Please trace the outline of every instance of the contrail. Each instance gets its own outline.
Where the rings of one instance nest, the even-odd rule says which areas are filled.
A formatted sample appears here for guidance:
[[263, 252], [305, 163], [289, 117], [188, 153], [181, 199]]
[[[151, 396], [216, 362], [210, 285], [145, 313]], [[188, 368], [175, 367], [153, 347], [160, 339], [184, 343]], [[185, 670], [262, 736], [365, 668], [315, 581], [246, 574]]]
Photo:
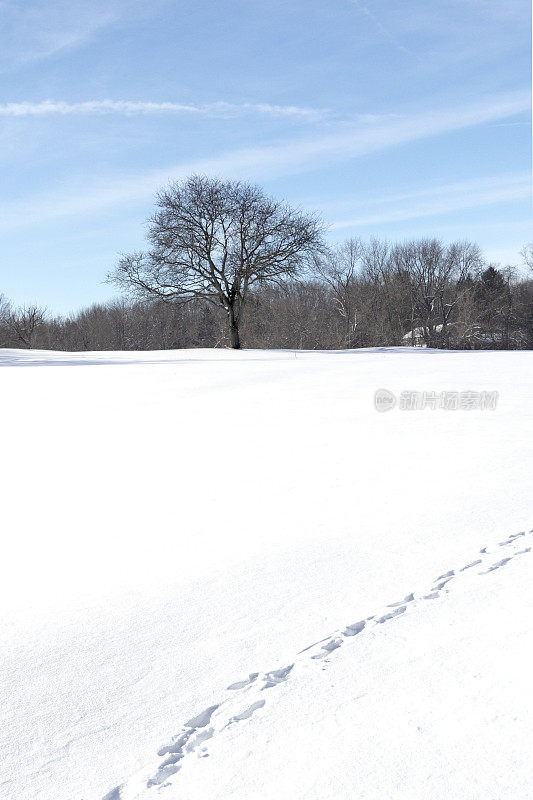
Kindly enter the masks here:
[[372, 21], [382, 35], [398, 49], [401, 51], [410, 55], [416, 55], [400, 42], [380, 21], [369, 9], [358, 0], [349, 0], [351, 4], [355, 6], [358, 10]]

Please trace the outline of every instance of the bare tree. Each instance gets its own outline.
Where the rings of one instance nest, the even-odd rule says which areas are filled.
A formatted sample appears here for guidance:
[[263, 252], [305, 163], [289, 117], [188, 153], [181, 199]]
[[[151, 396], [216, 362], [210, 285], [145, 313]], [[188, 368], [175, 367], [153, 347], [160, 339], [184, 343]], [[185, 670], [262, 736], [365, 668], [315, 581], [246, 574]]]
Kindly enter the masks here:
[[329, 288], [336, 313], [342, 318], [344, 330], [343, 346], [349, 348], [354, 346], [355, 334], [358, 322], [357, 317], [356, 289], [357, 275], [361, 267], [362, 242], [356, 238], [351, 238], [343, 243], [331, 249], [325, 257], [318, 256], [316, 260], [316, 270], [319, 276]]
[[413, 315], [412, 304], [409, 292], [402, 278], [397, 269], [394, 256], [396, 250], [388, 242], [373, 237], [363, 249], [363, 273], [367, 286], [367, 293], [369, 297], [369, 316], [368, 321], [374, 331], [375, 343], [381, 345], [400, 344], [407, 323], [412, 321]]
[[11, 314], [11, 306], [9, 301], [4, 295], [0, 293], [0, 347], [9, 346], [9, 342], [11, 331], [9, 321]]
[[203, 176], [193, 176], [184, 181], [174, 183], [158, 193], [156, 214], [149, 221], [149, 252], [124, 256], [108, 279], [142, 297], [152, 297], [176, 303], [200, 299], [225, 309], [232, 348], [240, 348], [239, 326], [249, 293], [256, 286], [279, 284], [284, 278], [294, 277], [299, 273], [310, 254], [322, 247], [322, 227], [316, 215], [293, 210], [286, 204], [267, 198], [259, 187], [239, 182], [225, 182]]
[[449, 346], [449, 326], [456, 309], [466, 277], [473, 272], [477, 271], [482, 263], [481, 252], [477, 246], [468, 242], [457, 242], [446, 246], [436, 239], [423, 239], [396, 246], [393, 252], [393, 258], [399, 278], [403, 281], [410, 294], [412, 306], [412, 323], [417, 322], [421, 327], [424, 340], [428, 347]]
[[529, 270], [533, 272], [533, 243], [530, 243], [522, 248], [521, 253], [522, 258], [525, 265]]
[[8, 320], [8, 325], [18, 341], [26, 348], [31, 348], [37, 330], [44, 320], [46, 311], [44, 308], [34, 305], [30, 305], [16, 309], [10, 313]]

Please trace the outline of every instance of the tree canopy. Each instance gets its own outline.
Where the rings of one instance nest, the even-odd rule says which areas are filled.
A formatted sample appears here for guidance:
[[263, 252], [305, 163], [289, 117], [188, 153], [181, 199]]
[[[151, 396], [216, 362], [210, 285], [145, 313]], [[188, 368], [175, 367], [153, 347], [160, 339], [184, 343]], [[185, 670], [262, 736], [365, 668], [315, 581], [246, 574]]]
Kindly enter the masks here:
[[310, 256], [321, 250], [323, 228], [317, 215], [295, 210], [285, 203], [268, 198], [260, 187], [237, 181], [225, 181], [197, 175], [171, 185], [157, 193], [157, 211], [149, 221], [148, 239], [150, 246], [147, 251], [123, 256], [109, 279], [140, 297], [153, 297], [177, 303], [200, 299], [223, 307], [226, 311], [232, 348], [240, 347], [239, 325], [250, 290], [259, 285], [279, 285], [284, 279], [297, 277]]

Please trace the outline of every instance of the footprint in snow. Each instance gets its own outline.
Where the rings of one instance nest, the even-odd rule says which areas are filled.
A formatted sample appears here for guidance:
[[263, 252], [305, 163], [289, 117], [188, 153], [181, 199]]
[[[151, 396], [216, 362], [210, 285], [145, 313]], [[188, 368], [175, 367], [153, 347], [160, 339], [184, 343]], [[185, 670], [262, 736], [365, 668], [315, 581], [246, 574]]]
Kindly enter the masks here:
[[406, 611], [406, 606], [401, 606], [388, 613], [376, 620], [376, 624], [382, 624], [398, 616]]
[[[197, 746], [213, 736], [215, 729], [202, 730], [209, 724], [212, 715], [219, 705], [214, 705], [206, 709], [198, 715], [190, 720], [185, 725], [188, 729], [178, 736], [176, 740], [158, 751], [159, 756], [167, 755], [166, 759], [159, 765], [157, 773], [148, 780], [147, 787], [160, 786], [170, 777], [181, 769], [180, 761], [184, 758], [186, 753], [192, 753]], [[116, 800], [112, 796], [109, 800]], [[117, 800], [121, 799], [119, 794]]]
[[479, 574], [487, 574], [497, 569], [498, 569], [506, 564], [510, 561], [511, 561], [511, 557], [507, 557], [499, 561], [494, 564], [487, 570]]
[[217, 704], [207, 708], [198, 715], [185, 723], [185, 727], [191, 728], [195, 729], [204, 727], [208, 725], [210, 721], [212, 715], [217, 708], [219, 708], [219, 704]]
[[319, 659], [323, 658], [336, 649], [340, 647], [342, 643], [342, 639], [332, 639], [322, 646], [322, 649], [324, 652], [316, 654], [317, 655], [312, 656], [312, 659]]
[[188, 740], [194, 731], [189, 730], [183, 733], [179, 736], [173, 742], [168, 745], [164, 746], [158, 750], [158, 755], [163, 756], [167, 754], [180, 754], [185, 744]]
[[453, 578], [449, 578], [445, 580], [438, 583], [434, 588], [437, 591], [439, 591], [443, 589], [443, 587]]
[[499, 543], [499, 546], [506, 546], [512, 544], [516, 538], [523, 536], [525, 536], [525, 532], [518, 532], [520, 533], [513, 534], [509, 536], [507, 540], [504, 541]]
[[[158, 755], [168, 757], [160, 764], [157, 773], [147, 781], [147, 788], [156, 785], [161, 785], [169, 777], [179, 771], [181, 767], [180, 761], [184, 758], [186, 752], [192, 752], [199, 743], [211, 737], [212, 733], [206, 732], [196, 733], [209, 724], [212, 714], [219, 708], [219, 704], [208, 707], [196, 716], [190, 719], [184, 726], [188, 729], [181, 733], [174, 741], [158, 750]], [[193, 737], [195, 737], [193, 742], [188, 741]], [[118, 794], [117, 800], [121, 800]], [[112, 796], [109, 800], [115, 800]]]
[[439, 581], [443, 579], [449, 579], [455, 575], [455, 571], [454, 570], [450, 570], [445, 573], [439, 576], [435, 581]]
[[[286, 667], [266, 672], [264, 675], [265, 684], [262, 689], [272, 688], [282, 682], [286, 681], [294, 665], [292, 664]], [[259, 673], [251, 673], [248, 679], [236, 682], [227, 687], [228, 690], [239, 690], [248, 686], [257, 680]]]
[[[147, 786], [164, 785], [168, 777], [177, 772], [181, 767], [180, 762], [186, 754], [198, 749], [198, 757], [205, 757], [209, 755], [205, 746], [199, 747], [214, 735], [213, 727], [207, 728], [214, 712], [220, 707], [215, 705], [207, 708], [185, 724], [186, 730], [171, 743], [158, 751], [158, 755], [167, 757], [159, 767], [157, 774], [149, 780]], [[364, 620], [349, 625], [340, 633], [344, 637], [352, 637], [363, 631], [368, 621], [375, 620], [375, 624], [382, 624], [404, 613], [408, 604], [414, 601], [414, 593], [405, 596], [403, 601], [387, 604], [391, 611], [378, 618], [373, 615]], [[261, 680], [265, 682], [261, 689], [271, 688], [287, 680], [294, 666], [290, 663], [287, 667], [263, 673]], [[328, 637], [312, 644], [299, 653], [303, 653], [324, 642], [319, 653], [312, 656], [313, 659], [323, 659], [327, 662], [326, 656], [341, 646], [343, 640], [337, 636], [332, 638]], [[229, 721], [224, 727], [250, 718], [257, 710], [265, 705], [265, 700], [258, 700], [241, 712], [231, 717]], [[423, 599], [435, 599], [441, 596], [440, 591], [456, 574], [454, 570], [450, 570], [436, 578], [437, 584], [428, 595], [423, 596]], [[229, 690], [241, 690], [255, 682], [261, 673], [251, 673], [247, 679], [235, 682], [226, 688]], [[532, 548], [528, 547], [497, 562], [480, 574], [486, 574], [502, 567], [517, 555], [531, 552]], [[121, 786], [117, 786], [101, 800], [121, 800]], [[501, 547], [513, 544], [515, 539], [526, 535], [524, 531], [510, 536], [506, 541], [498, 543]], [[459, 573], [483, 563], [482, 559], [477, 559], [461, 568]], [[479, 550], [480, 554], [487, 554], [488, 547]]]
[[461, 572], [466, 571], [466, 570], [482, 563], [482, 559], [478, 559], [466, 565], [460, 570]]
[[361, 632], [365, 627], [366, 623], [365, 619], [361, 621], [357, 622], [347, 626], [345, 630], [343, 631], [343, 635], [349, 637], [354, 636]]
[[249, 674], [249, 679], [236, 682], [227, 687], [227, 690], [238, 690], [243, 688], [249, 685], [254, 682], [257, 678], [259, 674], [258, 672]]
[[248, 719], [252, 716], [254, 712], [265, 705], [265, 700], [258, 700], [246, 709], [238, 714], [233, 716], [225, 727], [228, 727], [230, 724]]
[[160, 766], [157, 773], [151, 778], [147, 782], [146, 787], [150, 788], [154, 786], [160, 786], [167, 781], [167, 779], [178, 772], [182, 767], [178, 764], [167, 766], [166, 767]]
[[450, 570], [439, 577], [435, 580], [436, 585], [433, 590], [439, 591], [450, 581], [452, 580], [455, 575], [455, 570]]
[[102, 799], [103, 800], [121, 800], [121, 786], [117, 786], [105, 795]]
[[214, 733], [214, 728], [210, 727], [199, 731], [194, 738], [188, 741], [185, 747], [186, 752], [190, 753], [194, 751], [197, 747], [213, 737]]
[[176, 764], [184, 757], [183, 753], [170, 754], [160, 765], [158, 769], [162, 769], [169, 766]]
[[402, 605], [406, 603], [409, 603], [414, 601], [414, 594], [412, 593], [408, 595], [401, 601], [389, 604], [388, 605], [387, 607], [392, 608], [394, 608]]
[[285, 667], [265, 673], [265, 677], [266, 681], [262, 689], [266, 689], [271, 688], [287, 680], [291, 671], [292, 671], [294, 664], [291, 664]]

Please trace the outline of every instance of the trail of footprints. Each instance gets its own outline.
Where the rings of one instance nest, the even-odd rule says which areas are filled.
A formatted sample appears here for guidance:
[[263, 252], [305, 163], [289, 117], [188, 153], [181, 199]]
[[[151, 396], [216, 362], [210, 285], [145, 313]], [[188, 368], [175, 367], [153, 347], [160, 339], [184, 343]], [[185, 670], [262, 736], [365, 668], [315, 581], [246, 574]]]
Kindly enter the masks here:
[[[147, 788], [156, 787], [160, 790], [169, 785], [169, 779], [182, 768], [185, 760], [195, 753], [197, 757], [204, 758], [209, 756], [207, 743], [215, 734], [252, 717], [255, 712], [265, 706], [266, 700], [259, 694], [287, 681], [296, 665], [304, 659], [325, 660], [349, 638], [357, 636], [366, 629], [385, 624], [427, 601], [439, 598], [450, 590], [445, 587], [462, 573], [476, 567], [487, 567], [476, 574], [484, 575], [506, 566], [514, 558], [531, 552], [532, 546], [524, 546], [533, 533], [533, 529], [528, 532], [521, 532], [510, 535], [507, 540], [497, 543], [496, 548], [508, 548], [509, 554], [491, 564], [497, 550], [490, 554], [487, 547], [480, 550], [480, 557], [457, 570], [451, 570], [437, 577], [431, 585], [430, 592], [418, 594], [411, 593], [402, 600], [388, 604], [380, 613], [351, 624], [300, 651], [294, 663], [279, 669], [261, 673], [256, 672], [226, 687], [231, 694], [218, 704], [210, 706], [184, 724], [181, 730], [171, 741], [158, 750], [158, 756], [163, 759], [154, 773], [145, 784]], [[101, 800], [122, 800], [122, 786], [117, 786], [105, 795]]]

